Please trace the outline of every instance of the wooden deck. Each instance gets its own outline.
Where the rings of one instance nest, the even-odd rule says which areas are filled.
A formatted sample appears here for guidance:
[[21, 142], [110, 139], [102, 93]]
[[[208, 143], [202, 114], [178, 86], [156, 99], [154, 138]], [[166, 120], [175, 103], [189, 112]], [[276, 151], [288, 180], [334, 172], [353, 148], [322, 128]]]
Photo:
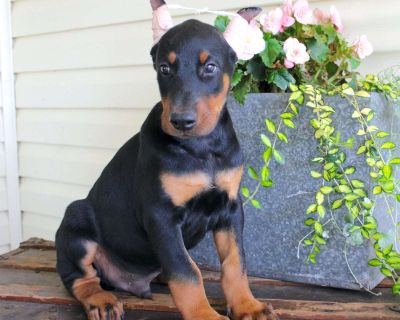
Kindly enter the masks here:
[[[0, 319], [15, 320], [27, 319], [32, 320], [53, 320], [57, 319], [68, 320], [85, 319], [84, 313], [75, 299], [70, 296], [64, 288], [55, 270], [55, 251], [53, 242], [37, 239], [32, 239], [21, 244], [20, 248], [4, 255], [0, 256]], [[391, 293], [390, 284], [384, 281], [377, 290], [381, 292], [381, 296], [373, 296], [364, 292], [358, 292], [342, 290], [257, 278], [250, 278], [251, 286], [255, 296], [272, 304], [282, 320], [290, 319], [305, 320], [383, 320], [400, 319], [399, 298], [393, 297]], [[156, 282], [153, 286], [154, 300], [142, 300], [124, 293], [116, 292], [124, 304], [126, 312], [126, 319], [170, 320], [181, 319], [173, 303], [167, 287]], [[223, 314], [225, 310], [222, 292], [219, 282], [219, 273], [203, 269], [203, 274], [207, 294], [212, 305]]]

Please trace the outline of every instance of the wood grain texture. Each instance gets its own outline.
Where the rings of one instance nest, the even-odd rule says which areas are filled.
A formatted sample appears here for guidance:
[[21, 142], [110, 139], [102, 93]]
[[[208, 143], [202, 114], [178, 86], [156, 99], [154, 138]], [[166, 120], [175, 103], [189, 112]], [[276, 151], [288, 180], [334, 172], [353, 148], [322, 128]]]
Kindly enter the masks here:
[[[28, 314], [26, 310], [31, 310], [29, 319], [43, 319], [56, 314], [66, 320], [74, 314], [79, 320], [82, 310], [75, 299], [65, 290], [58, 276], [54, 271], [55, 259], [54, 242], [35, 238], [21, 244], [20, 248], [0, 257], [0, 316], [6, 314], [8, 319], [23, 319], [22, 315]], [[397, 302], [396, 298], [391, 297], [389, 289], [381, 289], [384, 294], [380, 297], [374, 297], [365, 293], [317, 287], [290, 284], [263, 279], [251, 278], [251, 286], [255, 296], [263, 301], [272, 303], [282, 320], [288, 319], [307, 320], [383, 320], [400, 319], [400, 314], [390, 310]], [[146, 319], [176, 319], [180, 319], [167, 287], [153, 284], [154, 300], [142, 300], [120, 292], [115, 293], [123, 302], [129, 316], [133, 309]], [[203, 278], [205, 282], [206, 292], [212, 306], [222, 313], [225, 312], [225, 304], [220, 286], [218, 282], [219, 273], [211, 271], [203, 272]], [[31, 306], [27, 309], [16, 308], [19, 305]], [[42, 318], [35, 318], [39, 314]]]

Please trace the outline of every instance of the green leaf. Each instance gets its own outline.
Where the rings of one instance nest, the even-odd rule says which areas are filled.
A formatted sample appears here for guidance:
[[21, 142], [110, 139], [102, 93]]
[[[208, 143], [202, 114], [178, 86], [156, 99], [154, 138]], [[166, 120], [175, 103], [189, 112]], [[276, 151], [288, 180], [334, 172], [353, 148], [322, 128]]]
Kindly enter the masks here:
[[231, 83], [232, 87], [234, 87], [241, 81], [243, 74], [243, 70], [239, 69], [235, 69], [235, 70], [232, 77]]
[[382, 193], [382, 187], [380, 185], [376, 185], [373, 189], [372, 191], [374, 195], [378, 195]]
[[250, 192], [248, 188], [246, 187], [242, 187], [241, 190], [243, 196], [247, 198], [250, 196]]
[[230, 21], [230, 18], [227, 16], [217, 16], [217, 17], [214, 22], [214, 26], [222, 33], [224, 33]]
[[392, 158], [394, 159], [390, 160], [389, 164], [393, 165], [393, 164], [397, 165], [400, 164], [400, 158]]
[[268, 136], [264, 135], [266, 134], [261, 134], [260, 136], [262, 141], [266, 146], [270, 147], [272, 146], [271, 141]]
[[277, 136], [280, 140], [286, 142], [284, 143], [288, 143], [288, 139], [286, 135], [282, 132], [277, 132]]
[[282, 120], [285, 125], [290, 128], [295, 128], [295, 125], [293, 121], [289, 119], [284, 119]]
[[245, 76], [247, 77], [242, 77], [238, 84], [233, 88], [232, 93], [234, 97], [239, 103], [239, 104], [244, 105], [247, 94], [251, 91], [251, 77], [249, 76]]
[[331, 193], [333, 190], [333, 188], [329, 186], [324, 186], [320, 188], [320, 191], [324, 194], [326, 195], [327, 194]]
[[344, 193], [350, 193], [351, 191], [350, 187], [346, 185], [339, 185], [338, 187], [337, 185], [337, 190], [338, 188], [339, 192]]
[[282, 50], [282, 48], [279, 42], [279, 41], [274, 38], [270, 38], [272, 39], [267, 40], [265, 49], [259, 54], [265, 66], [271, 68], [275, 62], [278, 56]]
[[266, 69], [262, 61], [258, 58], [252, 58], [248, 63], [246, 69], [247, 73], [252, 75], [253, 79], [257, 81], [265, 81], [266, 79]]
[[365, 184], [363, 184], [365, 183], [359, 180], [354, 179], [350, 181], [352, 182], [350, 183], [354, 186], [353, 187], [357, 188], [361, 188], [364, 187]]
[[321, 173], [315, 171], [311, 171], [311, 176], [314, 178], [318, 178], [322, 177]]
[[289, 101], [293, 101], [297, 100], [303, 95], [301, 91], [296, 91], [292, 93], [289, 98]]
[[357, 69], [361, 62], [361, 60], [356, 57], [352, 56], [351, 55], [350, 62], [352, 71], [353, 70]]
[[252, 204], [254, 208], [259, 209], [261, 209], [261, 205], [259, 201], [255, 199], [252, 199], [251, 201], [251, 205]]
[[255, 180], [259, 180], [259, 179], [258, 175], [256, 171], [253, 167], [249, 166], [248, 169], [248, 174], [251, 178]]
[[390, 264], [399, 264], [400, 262], [400, 257], [398, 256], [393, 256], [395, 257], [390, 257], [386, 259], [386, 262]]
[[289, 112], [284, 112], [286, 113], [283, 113], [279, 116], [283, 119], [290, 119], [294, 117], [294, 116], [293, 114]]
[[316, 211], [317, 211], [317, 204], [313, 204], [309, 206], [306, 212], [308, 214], [312, 213]]
[[327, 45], [324, 43], [322, 39], [318, 38], [317, 39], [313, 39], [308, 43], [308, 47], [310, 51], [310, 55], [312, 59], [321, 64], [325, 62], [327, 59], [329, 53], [329, 49]]
[[389, 193], [393, 192], [393, 191], [395, 187], [394, 182], [392, 181], [387, 181], [382, 187], [382, 188], [385, 193]]
[[354, 166], [349, 166], [351, 167], [347, 167], [344, 171], [345, 174], [350, 175], [355, 173], [356, 169]]
[[317, 204], [320, 205], [324, 202], [324, 196], [322, 192], [317, 192], [316, 197]]
[[264, 162], [266, 163], [270, 160], [272, 153], [272, 148], [267, 148], [269, 149], [266, 149], [263, 155]]
[[392, 277], [392, 272], [388, 269], [384, 267], [381, 267], [380, 269], [381, 273], [387, 277]]
[[387, 179], [389, 179], [392, 175], [392, 167], [389, 165], [384, 165], [383, 169], [382, 167], [383, 176]]
[[338, 199], [334, 201], [332, 205], [332, 209], [336, 209], [340, 208], [343, 204], [343, 199]]
[[279, 88], [284, 91], [288, 88], [290, 82], [291, 83], [295, 83], [295, 79], [293, 77], [286, 68], [279, 68], [281, 69], [276, 69], [272, 71], [269, 75], [268, 79], [268, 83], [272, 83], [274, 84]]
[[273, 155], [275, 159], [278, 163], [283, 164], [285, 163], [284, 157], [283, 156], [278, 150], [274, 149], [273, 151]]
[[388, 142], [383, 143], [381, 147], [383, 149], [393, 149], [396, 145], [392, 142], [388, 141]]
[[382, 131], [380, 133], [379, 131], [376, 135], [377, 138], [383, 138], [389, 136], [390, 134], [386, 132]]
[[324, 206], [320, 205], [317, 206], [317, 211], [320, 217], [323, 218], [324, 218], [325, 214], [325, 210]]
[[262, 181], [266, 181], [268, 178], [270, 174], [270, 171], [268, 167], [264, 166], [262, 169], [261, 177]]
[[315, 229], [316, 233], [322, 235], [323, 231], [323, 227], [321, 223], [317, 221], [316, 223], [315, 221], [314, 227], [314, 231]]
[[269, 180], [262, 181], [261, 184], [263, 187], [268, 188], [273, 186], [273, 181], [269, 179]]
[[358, 155], [366, 152], [367, 151], [367, 147], [365, 146], [360, 146], [357, 152]]
[[268, 131], [272, 132], [270, 133], [275, 133], [276, 131], [276, 126], [273, 121], [268, 118], [266, 118], [265, 121]]
[[371, 266], [375, 266], [373, 267], [380, 266], [382, 265], [382, 262], [380, 260], [376, 259], [372, 259], [368, 261], [368, 264]]
[[314, 224], [315, 220], [314, 218], [309, 218], [304, 221], [305, 225], [310, 226]]

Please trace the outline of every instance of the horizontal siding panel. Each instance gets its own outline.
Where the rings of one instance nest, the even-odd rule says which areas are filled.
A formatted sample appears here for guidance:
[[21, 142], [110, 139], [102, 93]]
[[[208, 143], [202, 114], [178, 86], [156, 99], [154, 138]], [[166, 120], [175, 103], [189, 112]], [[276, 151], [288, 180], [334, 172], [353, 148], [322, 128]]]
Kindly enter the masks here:
[[17, 108], [140, 108], [138, 109], [151, 108], [159, 99], [159, 93], [156, 78], [156, 73], [151, 65], [134, 67], [100, 69], [36, 73], [18, 74], [16, 81], [16, 98]]
[[5, 154], [4, 143], [0, 143], [0, 177], [4, 177], [6, 173], [5, 158]]
[[[8, 245], [10, 241], [9, 228], [9, 222], [8, 213], [5, 211], [0, 211], [0, 247]], [[1, 247], [0, 249], [1, 251]]]
[[56, 182], [63, 182], [69, 184], [77, 184], [83, 186], [92, 186], [97, 179], [105, 166], [115, 154], [115, 150], [88, 148], [77, 148], [73, 147], [44, 145], [21, 143], [19, 148], [20, 174], [22, 178], [31, 178]]
[[18, 112], [17, 122], [18, 128], [18, 140], [24, 142], [34, 142], [51, 144], [55, 144], [104, 148], [118, 148], [133, 135], [139, 131], [142, 124], [150, 110], [125, 110], [121, 109], [115, 110], [71, 110], [61, 109], [57, 110], [45, 109], [20, 109]]
[[21, 208], [23, 211], [34, 212], [49, 216], [59, 217], [63, 217], [66, 207], [74, 200], [85, 198], [89, 190], [88, 187], [44, 181], [27, 178], [29, 179], [23, 178], [20, 186], [21, 198]]
[[6, 185], [6, 181], [4, 177], [0, 177], [0, 211], [6, 211], [8, 208], [7, 200]]
[[15, 70], [17, 73], [29, 71], [60, 70], [71, 69], [134, 65], [151, 64], [150, 50], [152, 46], [151, 26], [149, 21], [91, 29], [87, 29], [71, 32], [67, 32], [24, 38], [17, 38], [14, 43], [14, 52]]
[[[116, 0], [112, 1], [108, 0], [73, 0], [65, 1], [43, 0], [31, 0], [29, 1], [17, 1], [13, 6], [13, 33], [14, 37], [61, 31], [113, 24], [117, 24], [151, 19], [151, 9], [149, 1]], [[223, 1], [211, 1], [185, 0], [180, 2], [183, 5], [191, 7], [208, 7], [214, 10], [225, 10], [249, 5], [248, 0], [235, 0], [234, 3]], [[279, 4], [282, 0], [252, 0], [251, 5]], [[189, 11], [177, 10], [171, 10], [174, 16], [181, 15], [187, 15]]]
[[377, 74], [385, 69], [392, 67], [395, 65], [400, 65], [400, 50], [396, 52], [388, 52], [384, 53], [384, 52], [375, 53], [371, 56], [365, 59], [361, 65], [359, 69], [360, 73], [365, 75], [366, 74]]
[[0, 245], [0, 254], [3, 254], [9, 252], [11, 250], [10, 245], [6, 244], [8, 245]]
[[[4, 140], [4, 124], [3, 111], [4, 110], [0, 109], [0, 142], [3, 142]], [[1, 86], [1, 82], [0, 84]]]
[[[126, 66], [151, 64], [149, 52], [152, 45], [151, 30], [151, 22], [147, 20], [133, 23], [101, 27], [68, 32], [63, 32], [38, 36], [17, 38], [14, 45], [15, 59], [15, 72], [39, 71]], [[397, 36], [400, 32], [400, 24], [393, 23], [393, 19], [397, 19], [397, 15], [392, 8], [396, 6], [395, 0], [384, 2], [377, 7], [373, 1], [364, 2], [328, 1], [322, 3], [320, 7], [325, 8], [334, 3], [341, 10], [346, 29], [345, 34], [354, 40], [361, 34], [367, 34], [374, 46], [376, 52], [393, 51], [400, 51], [400, 42]], [[211, 15], [203, 15], [200, 20], [212, 23], [215, 16]], [[354, 12], [359, 12], [362, 11], [362, 20], [354, 20]], [[186, 17], [180, 17], [177, 22], [188, 19]], [[391, 20], [388, 16], [396, 14]]]
[[22, 219], [22, 226], [23, 240], [26, 240], [32, 237], [38, 237], [43, 238], [49, 240], [55, 240], [55, 233], [61, 223], [62, 217], [53, 217], [35, 213], [29, 212], [23, 212]]

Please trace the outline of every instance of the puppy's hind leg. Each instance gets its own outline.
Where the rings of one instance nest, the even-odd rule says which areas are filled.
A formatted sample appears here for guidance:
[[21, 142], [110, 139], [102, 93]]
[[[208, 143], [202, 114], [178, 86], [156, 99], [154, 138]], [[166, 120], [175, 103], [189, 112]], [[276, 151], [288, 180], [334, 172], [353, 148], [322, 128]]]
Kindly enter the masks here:
[[56, 235], [57, 263], [57, 270], [65, 286], [83, 306], [87, 315], [89, 320], [120, 320], [123, 316], [123, 306], [112, 293], [102, 289], [100, 285], [100, 279], [93, 265], [98, 248], [96, 226], [94, 220], [94, 213], [92, 208], [86, 200], [81, 200], [72, 203], [67, 209], [65, 216]]

